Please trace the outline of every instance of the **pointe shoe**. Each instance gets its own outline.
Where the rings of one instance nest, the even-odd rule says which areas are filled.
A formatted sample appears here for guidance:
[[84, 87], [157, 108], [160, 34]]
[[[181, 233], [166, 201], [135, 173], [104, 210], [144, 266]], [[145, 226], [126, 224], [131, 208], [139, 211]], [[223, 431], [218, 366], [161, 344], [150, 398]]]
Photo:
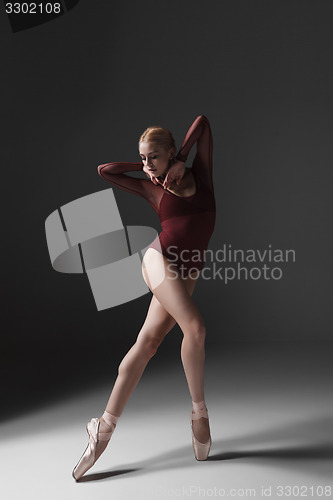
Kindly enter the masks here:
[[109, 441], [114, 431], [118, 418], [110, 414], [111, 413], [104, 412], [103, 416], [103, 420], [113, 429], [109, 432], [99, 432], [100, 419], [94, 418], [88, 423], [86, 427], [89, 437], [89, 441], [87, 446], [77, 465], [73, 468], [72, 474], [73, 478], [77, 481], [93, 466], [96, 461], [96, 446], [99, 441]]
[[193, 420], [197, 420], [203, 417], [208, 419], [208, 413], [204, 401], [198, 403], [192, 402], [193, 406], [191, 416], [192, 441], [194, 453], [196, 460], [201, 461], [207, 460], [212, 443], [211, 436], [209, 436], [209, 440], [205, 443], [199, 442], [195, 436], [193, 430]]

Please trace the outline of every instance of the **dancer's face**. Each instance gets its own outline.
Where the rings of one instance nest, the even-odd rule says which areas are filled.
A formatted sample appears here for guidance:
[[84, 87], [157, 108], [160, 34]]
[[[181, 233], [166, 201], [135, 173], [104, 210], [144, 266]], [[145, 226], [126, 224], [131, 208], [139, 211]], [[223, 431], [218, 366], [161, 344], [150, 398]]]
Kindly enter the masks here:
[[166, 174], [169, 166], [170, 158], [173, 152], [172, 148], [167, 149], [155, 143], [142, 141], [139, 145], [139, 153], [143, 163], [143, 165], [147, 167], [151, 174], [156, 177]]

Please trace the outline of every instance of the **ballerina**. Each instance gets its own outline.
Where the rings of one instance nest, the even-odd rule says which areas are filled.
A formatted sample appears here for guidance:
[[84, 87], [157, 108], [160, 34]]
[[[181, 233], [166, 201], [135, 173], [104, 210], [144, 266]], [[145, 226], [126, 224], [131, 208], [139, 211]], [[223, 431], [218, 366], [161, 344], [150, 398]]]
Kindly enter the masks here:
[[[134, 344], [120, 363], [116, 380], [104, 412], [100, 418], [94, 418], [86, 425], [90, 440], [86, 449], [72, 473], [77, 481], [90, 469], [106, 448], [127, 402], [140, 379], [145, 368], [168, 332], [178, 323], [182, 331], [181, 357], [192, 401], [191, 417], [192, 441], [195, 458], [200, 461], [207, 459], [212, 443], [204, 391], [204, 372], [206, 327], [203, 318], [192, 298], [195, 285], [205, 262], [205, 253], [215, 225], [216, 208], [212, 175], [212, 138], [209, 120], [202, 114], [192, 124], [177, 155], [174, 139], [170, 131], [161, 127], [149, 127], [139, 138], [140, 163], [115, 162], [100, 165], [97, 173], [117, 187], [145, 198], [159, 215], [162, 231], [146, 250], [142, 262], [142, 277], [153, 294], [146, 318]], [[185, 166], [190, 150], [196, 144], [196, 154], [191, 168]], [[131, 171], [144, 171], [148, 179], [138, 178], [125, 175]]]

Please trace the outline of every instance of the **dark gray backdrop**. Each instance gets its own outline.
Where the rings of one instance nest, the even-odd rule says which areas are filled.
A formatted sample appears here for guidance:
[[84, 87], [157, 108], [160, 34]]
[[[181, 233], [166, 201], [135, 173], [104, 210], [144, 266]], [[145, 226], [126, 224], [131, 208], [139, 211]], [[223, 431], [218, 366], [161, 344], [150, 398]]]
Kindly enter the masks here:
[[[148, 125], [160, 124], [173, 130], [178, 147], [194, 118], [202, 113], [210, 119], [214, 140], [214, 175], [217, 203], [217, 223], [210, 247], [215, 250], [229, 244], [234, 248], [264, 248], [295, 249], [297, 262], [283, 265], [282, 280], [234, 280], [227, 285], [219, 279], [199, 282], [194, 297], [208, 325], [207, 350], [215, 350], [232, 340], [332, 340], [332, 297], [331, 234], [333, 41], [331, 1], [196, 1], [192, 0], [97, 2], [82, 0], [71, 12], [49, 23], [13, 35], [3, 9], [0, 20], [1, 44], [3, 214], [4, 224], [2, 275], [3, 333], [1, 343], [1, 366], [7, 381], [2, 388], [6, 409], [3, 416], [23, 404], [12, 394], [19, 394], [32, 404], [43, 403], [47, 397], [87, 387], [90, 377], [76, 377], [89, 358], [99, 377], [114, 373], [121, 358], [133, 343], [145, 317], [151, 294], [115, 308], [97, 312], [86, 276], [55, 273], [51, 266], [43, 227], [46, 217], [60, 206], [87, 194], [113, 187], [97, 175], [97, 164], [113, 161], [137, 161], [137, 138]], [[124, 224], [160, 227], [157, 216], [142, 198], [114, 189]], [[174, 356], [182, 338], [179, 328], [166, 338], [153, 363], [160, 363]]]

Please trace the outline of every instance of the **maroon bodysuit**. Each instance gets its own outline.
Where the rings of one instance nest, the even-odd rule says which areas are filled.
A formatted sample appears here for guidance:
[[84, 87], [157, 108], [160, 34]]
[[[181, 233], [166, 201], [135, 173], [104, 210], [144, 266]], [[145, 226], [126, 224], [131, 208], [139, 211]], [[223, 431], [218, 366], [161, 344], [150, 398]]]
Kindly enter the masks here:
[[161, 234], [148, 246], [163, 253], [170, 261], [176, 263], [182, 276], [187, 277], [191, 268], [200, 270], [204, 267], [206, 250], [215, 225], [216, 208], [212, 176], [212, 136], [208, 119], [201, 114], [195, 120], [188, 131], [176, 158], [185, 162], [192, 147], [196, 142], [197, 150], [191, 169], [196, 185], [196, 192], [190, 196], [178, 196], [159, 185], [155, 185], [151, 180], [131, 177], [125, 174], [126, 172], [143, 170], [143, 163], [132, 163], [118, 162], [103, 164], [98, 167], [99, 174], [117, 187], [145, 198], [158, 214], [162, 228]]

